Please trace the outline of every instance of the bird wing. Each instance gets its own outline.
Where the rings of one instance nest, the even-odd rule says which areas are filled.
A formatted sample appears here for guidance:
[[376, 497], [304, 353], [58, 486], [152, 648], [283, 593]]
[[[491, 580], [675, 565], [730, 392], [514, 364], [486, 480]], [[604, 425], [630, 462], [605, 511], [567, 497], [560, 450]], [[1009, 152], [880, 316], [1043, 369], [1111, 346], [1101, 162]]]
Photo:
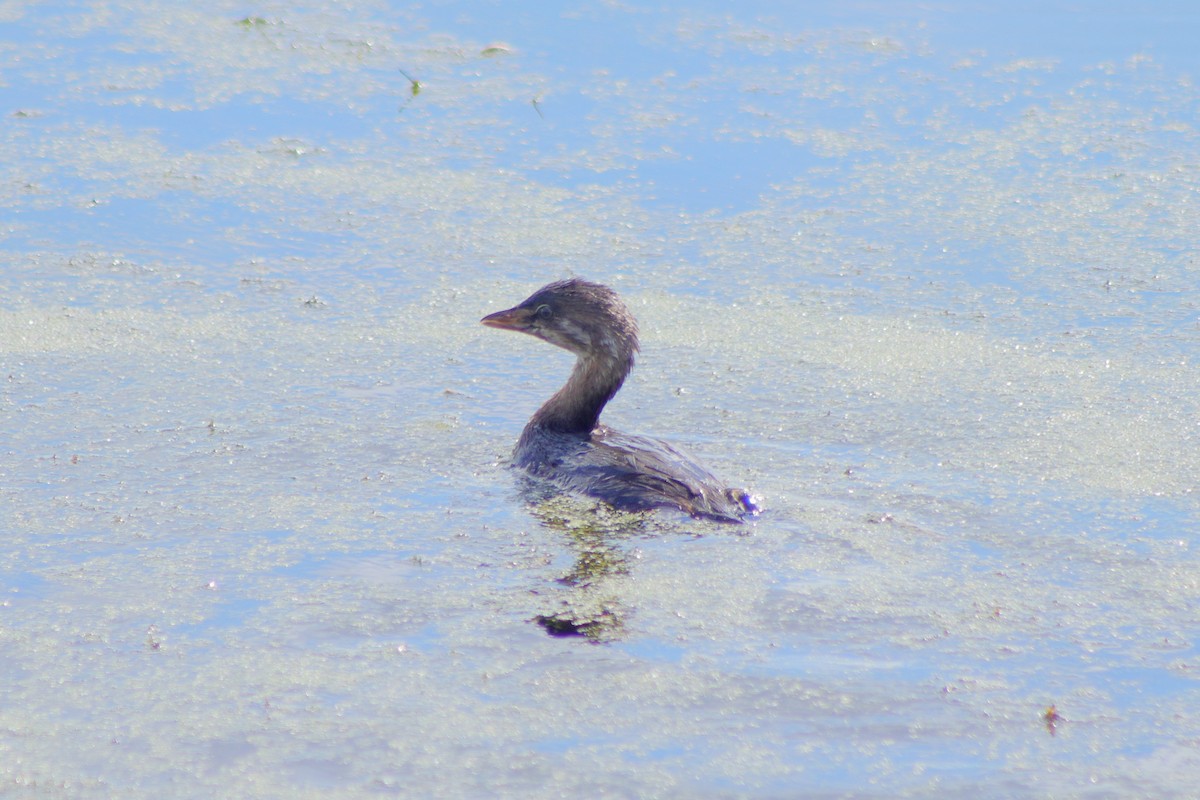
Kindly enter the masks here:
[[690, 514], [731, 521], [740, 519], [731, 510], [726, 488], [717, 478], [681, 451], [663, 441], [649, 437], [620, 433], [607, 428], [599, 428], [593, 434], [584, 463], [578, 464], [578, 469], [590, 484], [584, 491], [607, 498], [614, 506], [628, 510], [644, 510], [655, 507], [671, 506]]

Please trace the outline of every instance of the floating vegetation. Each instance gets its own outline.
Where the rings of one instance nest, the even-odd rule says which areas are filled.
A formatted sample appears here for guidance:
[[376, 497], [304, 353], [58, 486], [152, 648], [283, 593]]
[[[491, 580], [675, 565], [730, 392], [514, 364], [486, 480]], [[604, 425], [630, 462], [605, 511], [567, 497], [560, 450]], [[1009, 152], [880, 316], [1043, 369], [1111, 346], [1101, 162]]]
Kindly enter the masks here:
[[419, 81], [413, 78], [403, 69], [398, 69], [401, 73], [410, 83], [411, 97], [416, 97], [420, 92], [422, 87]]
[[399, 71], [409, 82], [410, 86], [409, 88], [410, 92], [407, 98], [400, 106], [398, 110], [402, 113], [408, 105], [419, 95], [423, 87], [420, 82], [407, 73], [404, 69], [400, 68]]
[[593, 604], [584, 603], [580, 604], [564, 602], [564, 609], [554, 614], [536, 616], [532, 619], [551, 636], [561, 637], [580, 636], [595, 642], [611, 641], [620, 637], [624, 627], [623, 618], [614, 605], [608, 602], [601, 602]]
[[630, 571], [628, 563], [628, 555], [619, 548], [600, 542], [578, 542], [575, 559], [569, 572], [558, 579], [559, 583], [571, 586], [587, 586], [598, 580], [611, 575], [628, 575]]
[[487, 46], [482, 49], [480, 54], [485, 57], [494, 57], [504, 55], [509, 55], [514, 52], [513, 48], [505, 43], [497, 42]]

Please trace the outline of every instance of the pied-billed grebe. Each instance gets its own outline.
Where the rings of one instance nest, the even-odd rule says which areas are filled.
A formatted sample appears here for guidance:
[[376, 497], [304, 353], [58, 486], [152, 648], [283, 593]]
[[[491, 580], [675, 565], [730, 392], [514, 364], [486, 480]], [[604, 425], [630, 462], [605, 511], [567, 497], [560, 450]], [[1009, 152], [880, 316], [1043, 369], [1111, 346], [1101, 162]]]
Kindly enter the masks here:
[[623, 384], [639, 348], [637, 323], [615, 292], [605, 286], [575, 278], [548, 284], [517, 306], [482, 318], [483, 325], [526, 333], [576, 354], [577, 360], [568, 382], [531, 417], [514, 449], [514, 464], [563, 488], [596, 497], [621, 510], [642, 511], [658, 508], [676, 508], [698, 518], [737, 522], [760, 511], [755, 498], [747, 490], [728, 488], [708, 471], [665, 442], [646, 437], [622, 434], [598, 423], [603, 408]]

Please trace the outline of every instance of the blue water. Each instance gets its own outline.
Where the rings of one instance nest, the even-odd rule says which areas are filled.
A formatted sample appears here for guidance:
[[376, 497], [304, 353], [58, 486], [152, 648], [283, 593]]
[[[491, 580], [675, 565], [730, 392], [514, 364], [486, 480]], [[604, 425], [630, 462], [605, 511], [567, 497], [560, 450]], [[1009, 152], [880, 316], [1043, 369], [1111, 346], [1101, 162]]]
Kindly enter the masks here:
[[[974, 797], [1190, 797], [1197, 782], [1196, 547], [1197, 292], [1195, 288], [1198, 12], [1187, 3], [853, 4], [434, 4], [207, 6], [73, 2], [9, 8], [0, 37], [0, 410], [0, 493], [7, 521], [0, 570], [0, 667], [11, 677], [0, 719], [0, 796], [292, 796], [306, 789], [351, 796]], [[523, 423], [570, 369], [564, 354], [478, 325], [478, 319], [569, 273], [606, 281], [623, 293], [643, 327], [640, 365], [605, 414], [610, 425], [669, 438], [765, 496], [766, 513], [737, 531], [675, 517], [620, 519], [570, 499], [541, 503], [521, 491], [505, 461]], [[547, 636], [546, 617], [601, 622], [588, 636]]]

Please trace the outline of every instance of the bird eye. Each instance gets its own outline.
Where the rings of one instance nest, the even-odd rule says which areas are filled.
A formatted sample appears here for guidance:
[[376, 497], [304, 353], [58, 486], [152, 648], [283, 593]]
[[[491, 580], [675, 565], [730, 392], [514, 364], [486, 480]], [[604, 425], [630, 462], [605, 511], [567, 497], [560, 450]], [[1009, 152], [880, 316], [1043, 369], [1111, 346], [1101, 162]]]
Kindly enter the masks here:
[[552, 315], [552, 310], [548, 304], [542, 304], [537, 307], [534, 314], [541, 320], [548, 320]]

